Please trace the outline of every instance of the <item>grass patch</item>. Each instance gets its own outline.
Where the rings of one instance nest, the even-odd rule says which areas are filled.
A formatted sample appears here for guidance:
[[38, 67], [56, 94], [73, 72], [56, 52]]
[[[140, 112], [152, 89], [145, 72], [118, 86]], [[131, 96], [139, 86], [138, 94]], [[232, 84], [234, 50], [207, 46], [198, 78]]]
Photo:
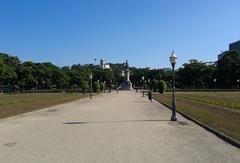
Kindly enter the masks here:
[[240, 110], [240, 92], [178, 92], [175, 94], [179, 97], [196, 101], [204, 103], [216, 105], [226, 107], [232, 109]]
[[[194, 92], [189, 93], [183, 92], [177, 92], [176, 95], [176, 105], [177, 109], [189, 115], [199, 121], [211, 127], [240, 142], [240, 113], [238, 109], [234, 110], [235, 108], [233, 107], [235, 103], [238, 103], [237, 98], [240, 94], [240, 93], [235, 93], [223, 92], [225, 93]], [[163, 94], [154, 94], [155, 99], [166, 104], [166, 105], [171, 106], [172, 98], [171, 93], [167, 93]], [[228, 107], [220, 105], [219, 102], [226, 103], [231, 103], [232, 107]]]
[[76, 93], [25, 93], [22, 94], [0, 94], [0, 119], [6, 118], [8, 117], [17, 115], [48, 107], [53, 106], [59, 104], [61, 104], [75, 100], [89, 96], [86, 94], [87, 95]]

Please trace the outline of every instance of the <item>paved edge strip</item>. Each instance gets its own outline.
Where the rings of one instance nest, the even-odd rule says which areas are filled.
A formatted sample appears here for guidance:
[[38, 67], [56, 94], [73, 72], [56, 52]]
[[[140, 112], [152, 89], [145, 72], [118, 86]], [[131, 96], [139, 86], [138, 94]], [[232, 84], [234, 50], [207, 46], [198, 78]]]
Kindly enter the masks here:
[[[192, 117], [187, 114], [186, 114], [181, 111], [177, 110], [176, 112], [180, 114], [187, 119], [192, 121], [203, 128], [212, 133], [226, 142], [238, 148], [240, 148], [240, 142], [239, 142], [236, 140], [227, 136], [220, 132], [214, 129], [199, 121]], [[156, 101], [160, 103], [169, 109], [172, 110], [172, 108], [166, 104], [157, 100], [154, 98], [152, 98]]]

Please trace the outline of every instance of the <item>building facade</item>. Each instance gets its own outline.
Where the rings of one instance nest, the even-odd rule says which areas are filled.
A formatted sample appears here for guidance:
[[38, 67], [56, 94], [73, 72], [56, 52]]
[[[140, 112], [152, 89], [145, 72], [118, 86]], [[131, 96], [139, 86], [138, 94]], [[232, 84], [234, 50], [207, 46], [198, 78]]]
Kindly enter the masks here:
[[229, 44], [229, 51], [236, 50], [236, 51], [240, 51], [240, 39], [239, 41]]
[[[240, 53], [240, 40], [229, 44], [229, 51], [239, 51]], [[222, 59], [226, 53], [222, 52], [220, 52], [222, 53], [218, 55], [218, 61]]]

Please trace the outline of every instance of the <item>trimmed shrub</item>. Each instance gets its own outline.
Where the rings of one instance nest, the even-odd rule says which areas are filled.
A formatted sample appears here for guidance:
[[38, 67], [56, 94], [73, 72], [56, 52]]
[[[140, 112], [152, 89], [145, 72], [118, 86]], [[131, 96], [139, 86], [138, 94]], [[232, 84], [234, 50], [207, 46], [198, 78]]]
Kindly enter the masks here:
[[101, 82], [100, 83], [100, 89], [101, 91], [105, 90], [106, 86], [105, 87], [105, 83]]
[[162, 80], [159, 80], [158, 83], [158, 89], [159, 93], [163, 94], [166, 90], [167, 88], [166, 82]]
[[89, 85], [87, 81], [82, 81], [81, 84], [82, 92], [85, 93], [88, 91], [89, 87]]
[[100, 91], [100, 86], [99, 82], [94, 82], [93, 85], [93, 91], [99, 93]]

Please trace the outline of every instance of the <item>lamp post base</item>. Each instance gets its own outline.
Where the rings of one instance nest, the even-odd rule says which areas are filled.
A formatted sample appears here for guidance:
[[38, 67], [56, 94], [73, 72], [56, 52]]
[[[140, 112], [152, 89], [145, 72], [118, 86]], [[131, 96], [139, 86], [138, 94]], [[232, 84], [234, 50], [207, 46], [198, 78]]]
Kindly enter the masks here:
[[171, 117], [171, 121], [177, 121], [177, 118], [175, 117]]

